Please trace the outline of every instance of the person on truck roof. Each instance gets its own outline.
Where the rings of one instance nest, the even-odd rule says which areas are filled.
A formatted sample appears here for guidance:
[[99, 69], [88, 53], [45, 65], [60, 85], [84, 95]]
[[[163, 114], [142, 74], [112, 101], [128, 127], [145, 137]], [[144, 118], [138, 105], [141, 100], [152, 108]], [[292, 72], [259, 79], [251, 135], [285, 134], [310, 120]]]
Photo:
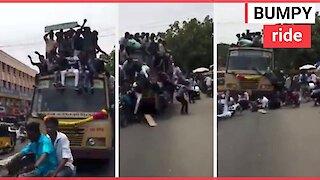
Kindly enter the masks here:
[[80, 72], [79, 70], [81, 65], [80, 64], [79, 58], [75, 57], [66, 57], [66, 59], [67, 59], [70, 66], [70, 69], [61, 71], [61, 83], [62, 87], [65, 87], [65, 79], [67, 71], [71, 71], [75, 76], [74, 81], [75, 90], [79, 90], [79, 85], [78, 87], [79, 81], [79, 76]]
[[123, 64], [129, 57], [129, 56], [126, 50], [124, 45], [120, 45], [119, 54], [120, 65], [124, 65]]
[[67, 136], [63, 133], [58, 131], [58, 129], [59, 123], [57, 119], [52, 117], [47, 117], [45, 120], [45, 124], [48, 136], [53, 144], [56, 151], [56, 155], [58, 160], [58, 164], [59, 164], [56, 169], [55, 168], [53, 172], [49, 173], [49, 176], [54, 177], [69, 177], [74, 176], [74, 173], [75, 167], [73, 164], [73, 158], [70, 146], [70, 142]]
[[80, 54], [83, 49], [83, 38], [81, 37], [82, 31], [82, 29], [78, 29], [76, 32], [74, 37], [73, 38], [74, 54], [72, 55], [77, 56], [79, 57]]
[[127, 44], [130, 34], [129, 32], [126, 32], [124, 37], [121, 38], [119, 42], [119, 44], [124, 46], [126, 49]]
[[83, 49], [85, 56], [85, 58], [88, 62], [91, 58], [92, 60], [95, 56], [95, 48], [93, 42], [94, 42], [92, 36], [93, 35], [91, 31], [90, 27], [84, 27], [84, 30], [82, 34], [83, 36]]
[[58, 32], [57, 31], [55, 35], [56, 37], [56, 41], [58, 45], [57, 44], [58, 48], [58, 54], [61, 55], [62, 55], [63, 47], [62, 48], [63, 34], [64, 34], [63, 29], [59, 29], [61, 30]]
[[[33, 62], [33, 61], [30, 55], [28, 55], [28, 57], [30, 60], [31, 64], [38, 67], [39, 69], [39, 73], [41, 76], [49, 74], [48, 73], [48, 67], [47, 62], [43, 55], [38, 54], [39, 56], [39, 58], [40, 62], [38, 63]], [[38, 53], [36, 50], [36, 54]]]
[[[96, 50], [98, 50], [96, 51], [106, 55], [108, 54], [102, 50], [98, 44], [98, 33], [95, 29], [92, 33], [92, 37], [91, 37], [93, 42], [92, 42], [95, 49]], [[96, 53], [95, 54], [96, 56]]]
[[63, 37], [63, 39], [61, 43], [62, 43], [62, 55], [65, 57], [72, 57], [74, 53], [73, 50], [73, 39], [70, 32], [64, 32]]
[[[56, 50], [58, 46], [57, 42], [54, 39], [54, 32], [51, 30], [49, 33], [45, 34], [43, 38], [44, 38], [46, 45], [46, 57], [47, 59], [51, 59], [56, 54]], [[48, 37], [49, 35], [49, 39]]]

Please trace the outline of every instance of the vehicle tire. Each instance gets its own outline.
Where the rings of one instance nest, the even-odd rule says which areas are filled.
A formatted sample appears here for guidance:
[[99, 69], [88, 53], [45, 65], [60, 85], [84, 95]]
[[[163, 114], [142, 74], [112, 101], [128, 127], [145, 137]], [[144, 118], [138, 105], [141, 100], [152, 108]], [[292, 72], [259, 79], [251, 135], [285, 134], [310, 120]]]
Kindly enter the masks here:
[[243, 110], [241, 106], [238, 106], [236, 109], [236, 111], [240, 112], [240, 114], [241, 114]]

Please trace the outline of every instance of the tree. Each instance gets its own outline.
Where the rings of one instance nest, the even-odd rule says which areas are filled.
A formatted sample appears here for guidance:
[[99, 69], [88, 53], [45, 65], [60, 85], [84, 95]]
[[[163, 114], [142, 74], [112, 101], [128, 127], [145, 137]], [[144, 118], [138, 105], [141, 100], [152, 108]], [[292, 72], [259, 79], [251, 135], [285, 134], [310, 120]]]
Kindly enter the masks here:
[[188, 21], [183, 21], [181, 24], [179, 21], [175, 21], [172, 25], [171, 23], [165, 33], [158, 33], [158, 37], [165, 37], [163, 38], [166, 42], [167, 48], [170, 49], [173, 55], [175, 63], [179, 65], [182, 69], [186, 69], [189, 72], [196, 68], [201, 67], [208, 67], [212, 65], [213, 59], [213, 20], [208, 15], [202, 22], [194, 18]]
[[301, 66], [307, 64], [313, 64], [320, 59], [320, 18], [316, 12], [316, 17], [315, 22], [316, 23], [311, 26], [311, 37], [312, 35], [311, 44], [311, 48], [309, 49], [276, 49], [274, 50], [275, 54], [276, 65], [278, 68], [290, 70], [288, 69], [297, 69]]
[[228, 50], [230, 46], [229, 44], [221, 43], [220, 42], [217, 46], [217, 51], [218, 51], [217, 53], [218, 57], [217, 59], [218, 63], [218, 67], [224, 67], [226, 63], [228, 54]]
[[113, 49], [108, 55], [102, 54], [100, 55], [100, 59], [104, 61], [105, 63], [105, 67], [108, 71], [111, 74], [109, 75], [114, 75], [115, 73], [115, 50]]

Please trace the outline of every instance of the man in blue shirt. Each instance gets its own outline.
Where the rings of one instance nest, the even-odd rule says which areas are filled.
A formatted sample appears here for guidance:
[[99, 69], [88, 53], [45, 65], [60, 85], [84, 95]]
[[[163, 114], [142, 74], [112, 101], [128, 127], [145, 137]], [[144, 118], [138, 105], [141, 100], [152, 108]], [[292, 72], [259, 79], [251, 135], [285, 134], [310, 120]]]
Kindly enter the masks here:
[[25, 155], [30, 154], [34, 154], [35, 156], [35, 164], [34, 164], [25, 171], [26, 172], [18, 176], [21, 177], [35, 177], [48, 176], [48, 174], [56, 169], [58, 164], [55, 149], [50, 139], [45, 135], [40, 133], [40, 124], [35, 122], [30, 122], [32, 123], [27, 124], [26, 129], [28, 138], [31, 142], [24, 148], [21, 151], [14, 159], [19, 158], [20, 158]]

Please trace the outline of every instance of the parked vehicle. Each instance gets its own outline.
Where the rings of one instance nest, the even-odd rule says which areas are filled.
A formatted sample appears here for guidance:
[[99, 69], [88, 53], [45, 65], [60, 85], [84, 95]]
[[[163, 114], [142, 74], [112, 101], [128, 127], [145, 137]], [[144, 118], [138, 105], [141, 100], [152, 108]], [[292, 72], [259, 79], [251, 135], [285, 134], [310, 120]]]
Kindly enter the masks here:
[[14, 127], [12, 123], [0, 123], [0, 153], [8, 153], [13, 151], [15, 147], [16, 143], [16, 133], [14, 129], [13, 129]]

